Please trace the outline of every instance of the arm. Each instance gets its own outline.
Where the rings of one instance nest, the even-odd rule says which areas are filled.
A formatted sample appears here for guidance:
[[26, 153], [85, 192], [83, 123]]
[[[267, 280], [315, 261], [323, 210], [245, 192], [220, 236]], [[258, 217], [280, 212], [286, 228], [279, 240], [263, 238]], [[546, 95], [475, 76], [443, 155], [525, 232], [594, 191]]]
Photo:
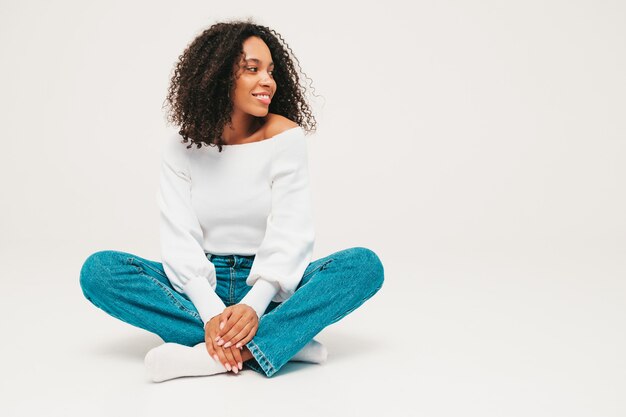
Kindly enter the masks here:
[[256, 312], [259, 319], [271, 301], [281, 302], [293, 295], [312, 257], [315, 236], [311, 194], [309, 184], [307, 142], [302, 129], [298, 127], [293, 136], [277, 143], [271, 166], [272, 187], [272, 208], [267, 220], [266, 233], [256, 255], [246, 283], [253, 287], [239, 303], [250, 305]]
[[213, 317], [221, 313], [226, 306], [215, 292], [216, 284], [215, 266], [206, 258], [202, 244], [203, 234], [198, 220], [191, 204], [191, 179], [189, 170], [188, 153], [194, 149], [187, 149], [185, 144], [180, 141], [178, 134], [175, 138], [169, 135], [162, 149], [162, 158], [160, 174], [160, 185], [157, 194], [157, 199], [160, 212], [160, 237], [163, 267], [166, 274], [174, 289], [187, 295], [194, 305], [202, 319], [204, 326]]

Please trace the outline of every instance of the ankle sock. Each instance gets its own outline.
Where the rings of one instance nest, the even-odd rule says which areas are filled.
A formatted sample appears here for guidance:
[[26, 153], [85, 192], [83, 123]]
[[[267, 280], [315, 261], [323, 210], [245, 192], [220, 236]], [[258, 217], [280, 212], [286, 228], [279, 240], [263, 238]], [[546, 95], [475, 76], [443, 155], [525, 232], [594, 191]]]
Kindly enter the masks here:
[[155, 382], [160, 382], [178, 377], [189, 376], [201, 376], [210, 375], [227, 372], [227, 369], [219, 362], [210, 357], [206, 349], [204, 341], [192, 347], [187, 346], [175, 343], [165, 343], [152, 349], [146, 354], [144, 362], [148, 376]]
[[[204, 342], [191, 347], [175, 343], [165, 343], [152, 349], [146, 354], [144, 362], [148, 376], [153, 382], [159, 382], [180, 377], [191, 376], [205, 376], [227, 372], [226, 368], [218, 361], [209, 356]], [[325, 362], [328, 354], [325, 346], [316, 340], [312, 340], [293, 356], [289, 361], [297, 361], [320, 364]]]
[[321, 343], [313, 339], [291, 358], [290, 361], [298, 361], [305, 362], [323, 364], [327, 359], [328, 353], [326, 347]]

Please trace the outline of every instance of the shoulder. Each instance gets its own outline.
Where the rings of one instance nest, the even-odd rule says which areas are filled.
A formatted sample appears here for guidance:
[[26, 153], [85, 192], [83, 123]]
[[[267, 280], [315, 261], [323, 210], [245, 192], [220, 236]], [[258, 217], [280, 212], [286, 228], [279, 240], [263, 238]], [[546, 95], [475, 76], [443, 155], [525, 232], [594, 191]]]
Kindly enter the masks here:
[[195, 145], [188, 149], [190, 142], [184, 143], [182, 137], [177, 133], [165, 134], [161, 144], [161, 155], [162, 161], [179, 168], [186, 167], [189, 161], [189, 151], [195, 147]]
[[274, 143], [272, 147], [274, 156], [273, 157], [274, 165], [289, 170], [295, 170], [306, 166], [308, 157], [308, 148], [304, 129], [296, 123], [279, 115], [283, 120], [278, 120], [277, 124], [280, 128], [275, 128], [273, 136], [281, 135], [271, 141]]
[[295, 122], [283, 116], [278, 114], [268, 113], [267, 118], [264, 129], [264, 134], [265, 138], [270, 138], [282, 133], [287, 130], [300, 126]]

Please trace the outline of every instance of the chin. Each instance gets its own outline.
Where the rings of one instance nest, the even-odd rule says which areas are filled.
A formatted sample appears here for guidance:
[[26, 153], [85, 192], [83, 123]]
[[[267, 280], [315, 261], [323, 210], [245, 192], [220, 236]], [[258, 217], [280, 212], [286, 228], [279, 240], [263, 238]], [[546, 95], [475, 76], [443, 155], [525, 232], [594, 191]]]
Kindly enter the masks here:
[[264, 117], [268, 115], [269, 111], [269, 107], [264, 110], [262, 109], [251, 109], [248, 113], [254, 116], [259, 117]]

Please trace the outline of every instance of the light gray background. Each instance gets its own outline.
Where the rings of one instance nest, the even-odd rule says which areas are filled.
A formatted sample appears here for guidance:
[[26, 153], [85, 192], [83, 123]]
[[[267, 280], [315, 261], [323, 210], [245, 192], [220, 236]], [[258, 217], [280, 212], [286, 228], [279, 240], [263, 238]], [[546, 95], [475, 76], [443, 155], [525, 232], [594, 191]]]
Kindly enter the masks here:
[[[87, 415], [356, 416], [396, 413], [403, 416], [618, 416], [625, 415], [624, 305], [626, 261], [625, 180], [626, 6], [620, 1], [467, 1], [403, 2], [183, 1], [4, 1], [0, 4], [1, 108], [2, 126], [1, 283], [2, 368], [0, 414], [63, 416]], [[156, 198], [161, 138], [176, 129], [165, 125], [163, 103], [172, 67], [188, 43], [205, 28], [218, 20], [249, 17], [280, 32], [292, 48], [320, 97], [311, 97], [319, 127], [309, 140], [311, 177], [317, 235], [315, 259], [354, 245], [375, 249], [385, 264], [386, 281], [380, 292], [363, 306], [315, 337], [329, 347], [329, 360], [324, 366], [289, 364], [271, 379], [253, 373], [181, 379], [152, 385], [144, 375], [143, 354], [162, 342], [157, 336], [114, 319], [86, 302], [78, 285], [80, 265], [91, 252], [109, 248], [160, 261]]]

